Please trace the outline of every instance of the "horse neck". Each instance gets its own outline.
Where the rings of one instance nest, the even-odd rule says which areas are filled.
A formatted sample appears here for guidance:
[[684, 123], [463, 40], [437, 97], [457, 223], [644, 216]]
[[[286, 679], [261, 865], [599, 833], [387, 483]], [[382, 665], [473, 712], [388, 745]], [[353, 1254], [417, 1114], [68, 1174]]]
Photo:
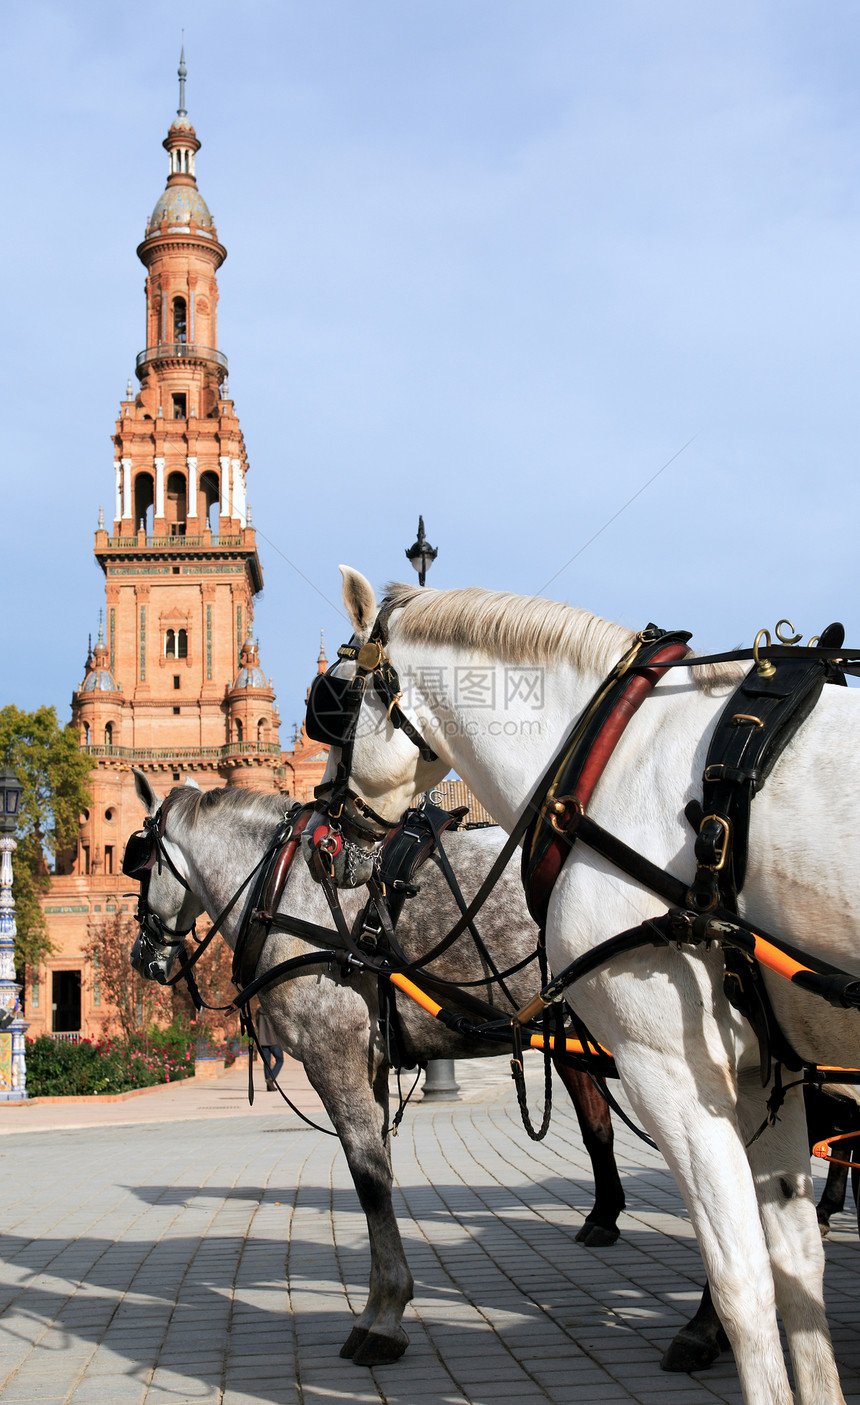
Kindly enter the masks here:
[[[182, 852], [189, 869], [193, 891], [204, 904], [211, 918], [215, 920], [260, 860], [272, 839], [277, 820], [261, 816], [243, 816], [243, 823], [249, 827], [249, 837], [237, 846], [233, 830], [234, 814], [226, 814], [215, 809], [205, 823], [173, 840]], [[290, 866], [280, 906], [281, 910], [330, 927], [328, 910], [321, 888], [313, 879], [300, 851], [295, 856]], [[253, 878], [225, 923], [222, 934], [229, 947], [234, 948], [238, 928], [253, 882]], [[366, 894], [364, 888], [356, 894], [345, 892], [341, 894], [347, 920], [352, 923], [359, 901], [365, 901]], [[299, 939], [280, 937], [281, 942], [295, 944], [303, 950], [306, 944]]]
[[578, 668], [573, 664], [515, 664], [492, 660], [477, 660], [464, 650], [411, 645], [404, 666], [413, 688], [413, 710], [422, 732], [439, 754], [441, 764], [453, 768], [502, 824], [509, 829], [532, 790], [537, 777], [548, 764], [576, 716], [581, 712], [603, 679], [593, 668]]
[[[169, 837], [182, 853], [188, 867], [191, 887], [214, 922], [257, 864], [271, 841], [277, 818], [270, 821], [264, 816], [242, 817], [243, 824], [248, 826], [248, 837], [237, 842], [234, 831], [235, 815], [214, 809], [203, 822], [192, 827], [184, 825]], [[245, 907], [247, 894], [253, 883], [253, 878], [225, 922], [221, 932], [230, 949], [234, 947], [238, 924]]]

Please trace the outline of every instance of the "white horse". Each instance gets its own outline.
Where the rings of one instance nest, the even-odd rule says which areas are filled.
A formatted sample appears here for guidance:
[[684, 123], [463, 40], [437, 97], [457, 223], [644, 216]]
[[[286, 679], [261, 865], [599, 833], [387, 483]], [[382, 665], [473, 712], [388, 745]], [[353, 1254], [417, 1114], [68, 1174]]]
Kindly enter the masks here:
[[[770, 1088], [760, 1084], [758, 1046], [750, 1026], [725, 999], [722, 952], [669, 947], [627, 954], [574, 988], [569, 1000], [599, 1042], [613, 1051], [627, 1097], [677, 1179], [695, 1229], [719, 1314], [730, 1337], [746, 1405], [788, 1405], [792, 1396], [777, 1330], [776, 1308], [784, 1320], [800, 1405], [839, 1405], [843, 1401], [824, 1312], [822, 1246], [813, 1202], [801, 1088], [789, 1092], [776, 1124], [750, 1144], [765, 1115]], [[439, 758], [431, 763], [387, 717], [385, 704], [370, 686], [364, 695], [349, 772], [351, 790], [385, 820], [395, 821], [412, 799], [454, 769], [509, 831], [578, 714], [635, 637], [617, 626], [561, 604], [474, 589], [442, 592], [397, 586], [389, 590], [387, 655], [400, 676], [402, 712]], [[741, 911], [804, 950], [860, 976], [860, 871], [853, 852], [860, 827], [860, 695], [850, 690], [827, 686], [816, 709], [789, 744], [751, 810], [750, 853]], [[728, 691], [697, 682], [697, 671], [680, 667], [666, 673], [624, 733], [594, 793], [589, 812], [598, 823], [677, 877], [694, 877], [693, 834], [683, 807], [699, 794], [709, 738]], [[555, 886], [548, 913], [547, 938], [551, 967], [556, 972], [608, 936], [663, 913], [666, 904], [582, 845], [576, 845]], [[804, 1061], [860, 1066], [860, 1019], [765, 973], [769, 994], [783, 1030]], [[367, 640], [378, 611], [373, 590], [363, 576], [343, 567], [345, 604], [359, 643]]]

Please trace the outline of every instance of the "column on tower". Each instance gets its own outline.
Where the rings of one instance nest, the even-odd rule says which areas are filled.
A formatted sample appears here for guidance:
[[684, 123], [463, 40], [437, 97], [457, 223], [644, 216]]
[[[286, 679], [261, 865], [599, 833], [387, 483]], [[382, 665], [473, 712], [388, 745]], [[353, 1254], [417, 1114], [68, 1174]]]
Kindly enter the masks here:
[[229, 456], [220, 456], [219, 460], [221, 472], [221, 494], [220, 513], [222, 517], [229, 518], [231, 514], [230, 509], [230, 460]]
[[232, 462], [233, 476], [233, 517], [240, 519], [241, 525], [245, 527], [246, 511], [245, 484], [241, 461], [234, 458]]
[[154, 460], [155, 474], [155, 494], [154, 517], [158, 519], [164, 519], [165, 515], [164, 499], [165, 475], [165, 458], [156, 456]]
[[123, 496], [122, 519], [132, 519], [132, 482], [131, 478], [132, 462], [131, 458], [123, 457], [121, 461], [122, 462], [123, 484]]
[[198, 516], [198, 495], [197, 456], [188, 456], [187, 461], [188, 480], [187, 503], [187, 518], [196, 520]]

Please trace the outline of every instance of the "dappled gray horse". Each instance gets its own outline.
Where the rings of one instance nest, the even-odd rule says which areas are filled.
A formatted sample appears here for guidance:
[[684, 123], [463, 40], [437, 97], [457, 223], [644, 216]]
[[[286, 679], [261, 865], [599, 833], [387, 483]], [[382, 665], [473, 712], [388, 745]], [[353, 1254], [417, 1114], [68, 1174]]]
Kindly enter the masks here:
[[[294, 979], [261, 993], [260, 1002], [290, 1056], [301, 1061], [337, 1132], [367, 1221], [371, 1253], [370, 1297], [340, 1352], [367, 1366], [398, 1359], [409, 1342], [401, 1320], [414, 1288], [392, 1206], [392, 1173], [389, 1146], [389, 1060], [381, 1018], [378, 977], [366, 973], [342, 977], [342, 963], [335, 961], [330, 969]], [[168, 927], [184, 931], [203, 910], [215, 918], [254, 867], [283, 819], [284, 800], [276, 795], [228, 789], [205, 792], [187, 786], [173, 792], [164, 834], [168, 854], [191, 890], [184, 889], [165, 865], [152, 867], [147, 902]], [[613, 1156], [611, 1123], [605, 1103], [584, 1075], [558, 1069], [571, 1094], [594, 1171], [596, 1201], [577, 1237], [590, 1246], [613, 1244], [624, 1197]], [[527, 914], [515, 861], [506, 871], [481, 914], [479, 930], [494, 960], [503, 971], [535, 948], [536, 930]], [[420, 897], [407, 902], [396, 932], [405, 952], [412, 960], [429, 950], [460, 915], [439, 867], [430, 859], [419, 872]], [[396, 1006], [404, 1063], [413, 1064], [439, 1058], [470, 1058], [505, 1054], [505, 1045], [476, 1043], [450, 1031], [403, 995]], [[501, 847], [503, 835], [496, 828], [445, 834], [444, 844], [466, 900], [472, 897]], [[280, 909], [330, 927], [328, 908], [304, 861], [297, 860], [290, 870]], [[484, 979], [492, 974], [466, 935], [433, 964], [433, 973], [459, 983]], [[132, 949], [132, 963], [141, 974], [167, 980], [177, 948], [156, 948], [138, 938]], [[294, 956], [314, 949], [302, 940], [274, 931], [266, 944], [256, 975]], [[518, 1004], [532, 996], [538, 977], [534, 965], [505, 981]], [[136, 793], [150, 816], [161, 804], [144, 773], [135, 770]], [[511, 1009], [495, 985], [474, 991], [506, 1015]], [[364, 894], [344, 893], [344, 912], [351, 923]], [[226, 941], [233, 946], [242, 901], [223, 928]]]

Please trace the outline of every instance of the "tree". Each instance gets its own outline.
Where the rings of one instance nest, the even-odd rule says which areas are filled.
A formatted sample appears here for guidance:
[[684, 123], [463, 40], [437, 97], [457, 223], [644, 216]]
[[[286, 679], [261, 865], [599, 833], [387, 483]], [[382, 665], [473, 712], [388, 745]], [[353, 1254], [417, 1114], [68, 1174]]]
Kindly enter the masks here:
[[52, 951], [39, 899], [50, 887], [48, 860], [56, 858], [57, 851], [75, 845], [82, 811], [91, 801], [87, 783], [90, 767], [89, 759], [80, 749], [77, 730], [60, 724], [54, 708], [45, 706], [29, 713], [9, 704], [0, 710], [0, 758], [15, 769], [23, 786], [18, 824], [14, 834], [18, 847], [14, 862], [17, 937], [16, 962], [36, 964]]
[[130, 915], [118, 913], [101, 920], [90, 919], [85, 954], [88, 960], [89, 982], [92, 989], [98, 988], [102, 1006], [105, 1011], [105, 1033], [120, 1035], [127, 1040], [147, 1033], [152, 1024], [169, 1024], [174, 1014], [173, 990], [144, 979], [130, 967], [129, 952], [138, 930], [137, 924]]
[[[130, 967], [129, 952], [138, 930], [136, 921], [128, 915], [119, 913], [100, 919], [90, 918], [85, 954], [88, 962], [90, 988], [98, 985], [107, 1033], [119, 1033], [126, 1039], [147, 1034], [152, 1025], [194, 1030], [198, 1038], [207, 1037], [216, 1043], [238, 1033], [238, 1018], [235, 1010], [206, 1009], [196, 1012], [183, 980], [166, 987], [145, 979]], [[235, 991], [230, 978], [232, 953], [223, 941], [219, 940], [211, 945], [195, 971], [201, 995], [207, 1006], [224, 1006], [230, 1002]], [[192, 945], [189, 941], [185, 946], [190, 956]], [[178, 961], [173, 970], [179, 971]]]

